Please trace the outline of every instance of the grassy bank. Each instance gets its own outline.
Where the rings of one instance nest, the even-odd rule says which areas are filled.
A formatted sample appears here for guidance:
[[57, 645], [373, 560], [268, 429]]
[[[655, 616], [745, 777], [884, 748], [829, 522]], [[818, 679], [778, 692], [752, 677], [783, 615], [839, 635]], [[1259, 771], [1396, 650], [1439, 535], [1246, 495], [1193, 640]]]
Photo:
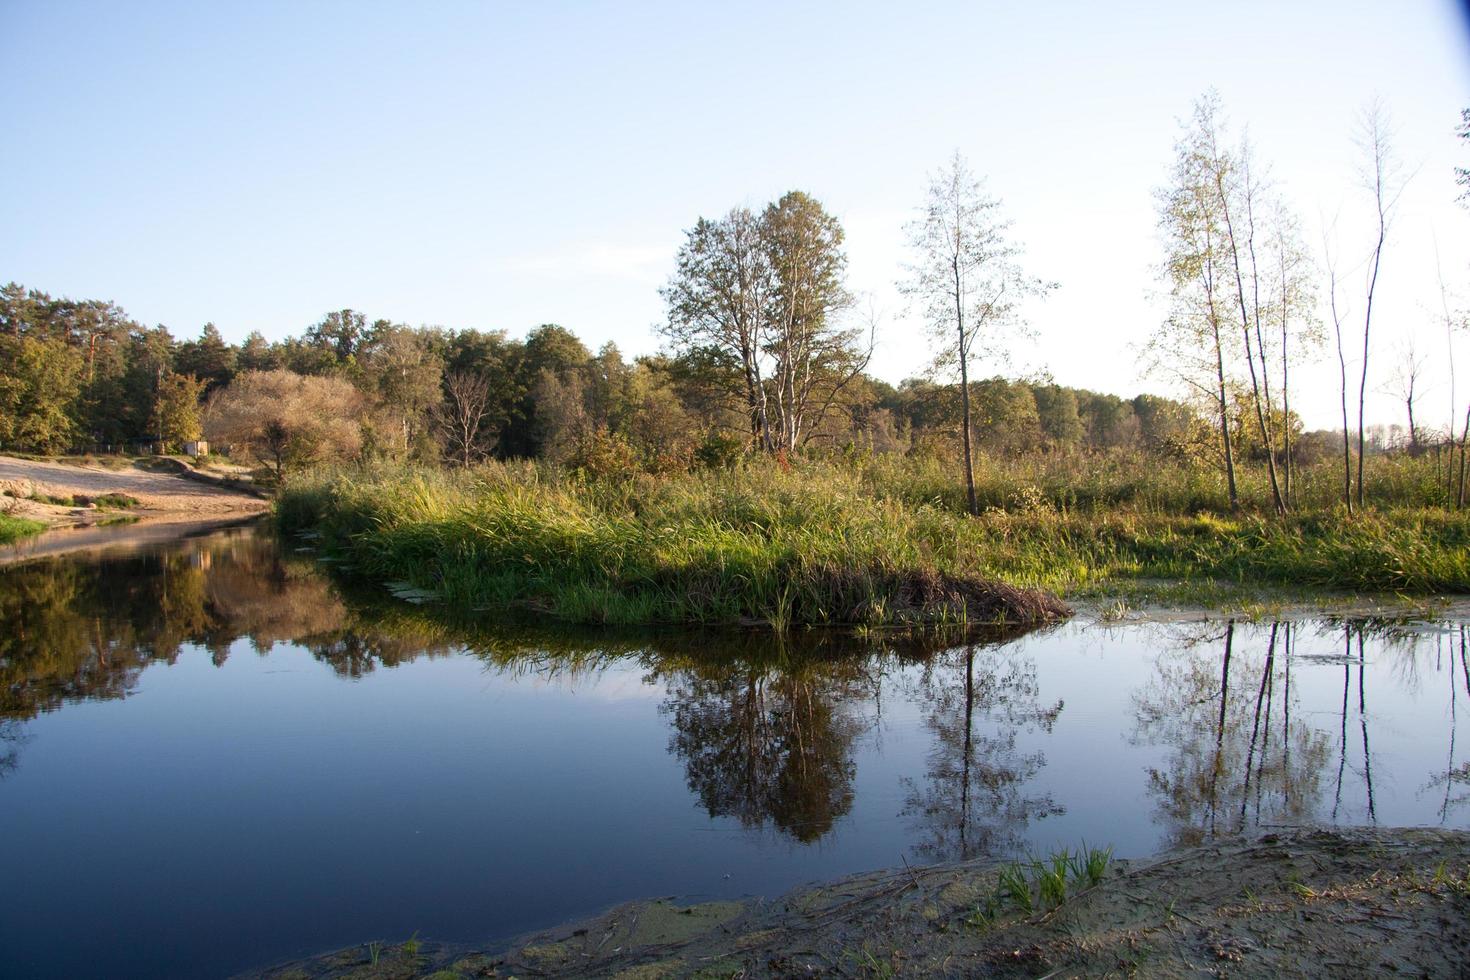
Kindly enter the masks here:
[[312, 529], [322, 533], [324, 546], [373, 579], [406, 581], [439, 594], [452, 605], [475, 608], [524, 608], [572, 621], [602, 623], [767, 623], [779, 629], [799, 624], [889, 625], [1043, 621], [1067, 614], [1064, 606], [1045, 594], [1012, 588], [988, 576], [980, 555], [953, 543], [957, 517], [938, 507], [867, 494], [855, 471], [824, 467], [787, 472], [770, 465], [656, 478], [585, 480], [543, 467], [494, 464], [462, 475], [420, 470], [347, 471], [296, 478], [283, 488], [276, 510], [286, 532]]
[[800, 463], [790, 468], [760, 461], [728, 470], [598, 479], [531, 464], [492, 464], [463, 473], [408, 469], [357, 469], [301, 475], [287, 482], [276, 507], [284, 531], [319, 531], [323, 547], [374, 580], [408, 582], [462, 608], [522, 607], [580, 623], [638, 623], [903, 624], [1001, 619], [1043, 620], [1063, 611], [1037, 589], [1073, 596], [1126, 593], [1167, 579], [1174, 594], [1207, 600], [1212, 591], [1243, 587], [1429, 594], [1470, 592], [1470, 515], [1430, 506], [1377, 507], [1350, 519], [1334, 507], [1319, 507], [1285, 520], [1248, 512], [1224, 516], [1211, 510], [1208, 474], [1124, 469], [1050, 487], [1023, 468], [981, 470], [988, 508], [976, 519], [963, 514], [953, 474], [938, 463], [892, 458]]
[[0, 513], [0, 544], [10, 544], [23, 538], [37, 534], [46, 529], [47, 525], [42, 522]]

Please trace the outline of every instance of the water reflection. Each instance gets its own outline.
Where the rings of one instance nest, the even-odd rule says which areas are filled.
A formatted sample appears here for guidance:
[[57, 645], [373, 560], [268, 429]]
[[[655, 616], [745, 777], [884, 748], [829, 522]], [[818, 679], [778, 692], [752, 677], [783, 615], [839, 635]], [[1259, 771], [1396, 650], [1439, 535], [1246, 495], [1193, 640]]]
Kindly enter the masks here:
[[[551, 631], [388, 601], [380, 588], [359, 588], [246, 528], [99, 559], [72, 555], [0, 568], [0, 812], [15, 839], [13, 876], [40, 886], [0, 893], [0, 972], [82, 974], [100, 957], [119, 958], [118, 975], [168, 974], [162, 955], [211, 975], [357, 941], [413, 933], [473, 941], [575, 918], [637, 895], [775, 895], [799, 883], [897, 863], [1043, 852], [1089, 840], [1127, 856], [1256, 827], [1313, 822], [1470, 825], [1470, 770], [1457, 722], [1470, 708], [1470, 652], [1464, 623], [1310, 622], [1137, 625], [1111, 630], [1075, 623], [1036, 633], [975, 636], [968, 644], [878, 635], [858, 641], [833, 633]], [[182, 892], [209, 895], [165, 923], [150, 911]], [[81, 945], [60, 925], [82, 918], [107, 924]], [[96, 813], [106, 811], [123, 850], [93, 831]], [[24, 948], [27, 970], [6, 970]]]
[[233, 642], [248, 636], [257, 651], [266, 653], [274, 643], [341, 629], [345, 613], [331, 586], [306, 563], [284, 561], [273, 543], [249, 530], [235, 530], [156, 550], [98, 561], [76, 556], [46, 558], [4, 569], [0, 581], [0, 718], [23, 721], [73, 700], [99, 700], [123, 697], [133, 688], [142, 669], [156, 661], [173, 663], [186, 643], [206, 648], [216, 665], [226, 662]]
[[862, 695], [865, 679], [862, 663], [849, 659], [826, 663], [806, 658], [785, 665], [701, 662], [683, 666], [661, 660], [651, 674], [667, 692], [660, 709], [673, 722], [668, 749], [682, 761], [688, 785], [710, 817], [734, 817], [744, 828], [771, 826], [804, 844], [821, 839], [852, 806], [854, 772], [853, 743], [869, 723], [852, 709], [851, 702]]
[[1221, 627], [1199, 627], [1192, 633], [1175, 634], [1174, 648], [1158, 657], [1153, 675], [1134, 696], [1136, 740], [1168, 747], [1165, 764], [1148, 769], [1148, 788], [1157, 818], [1173, 843], [1189, 844], [1225, 829], [1240, 830], [1248, 824], [1305, 822], [1311, 818], [1319, 797], [1330, 746], [1321, 731], [1292, 721], [1293, 707], [1301, 714], [1292, 690], [1292, 647], [1300, 624], [1271, 624], [1263, 645], [1258, 633], [1246, 638], [1232, 621]]
[[1064, 812], [1048, 793], [1031, 785], [1046, 763], [1044, 751], [1020, 749], [1019, 740], [1030, 733], [1050, 733], [1062, 711], [1064, 702], [1042, 703], [1034, 659], [1015, 647], [978, 647], [972, 644], [935, 657], [925, 664], [917, 679], [918, 692], [927, 705], [926, 724], [934, 736], [923, 781], [906, 777], [904, 814], [916, 824], [915, 854], [932, 861], [967, 859], [982, 855], [1021, 851], [1028, 822]]
[[[25, 722], [71, 701], [125, 698], [149, 663], [173, 663], [187, 645], [199, 646], [221, 667], [243, 639], [260, 656], [281, 642], [301, 647], [343, 679], [362, 679], [377, 670], [468, 651], [499, 676], [588, 685], [616, 666], [636, 662], [647, 685], [660, 691], [659, 712], [668, 724], [667, 746], [700, 809], [751, 830], [768, 829], [802, 844], [823, 840], [853, 807], [860, 742], [880, 731], [885, 697], [918, 707], [928, 739], [921, 766], [901, 776], [899, 815], [909, 827], [908, 849], [921, 860], [943, 860], [1022, 850], [1036, 821], [1068, 813], [1043, 770], [1065, 700], [1041, 689], [1034, 642], [1015, 643], [1016, 634], [993, 634], [953, 649], [927, 640], [856, 642], [831, 633], [809, 633], [780, 642], [763, 633], [658, 634], [530, 630], [479, 621], [462, 622], [337, 584], [306, 557], [283, 552], [269, 536], [246, 527], [119, 557], [55, 557], [6, 568], [0, 580], [0, 778], [16, 770], [27, 740]], [[1446, 718], [1444, 762], [1419, 781], [1417, 796], [1433, 796], [1438, 821], [1447, 822], [1470, 801], [1470, 765], [1456, 754], [1458, 702], [1470, 699], [1466, 626], [1354, 621], [1152, 627], [1154, 653], [1131, 691], [1131, 744], [1150, 751], [1142, 772], [1155, 823], [1166, 841], [1184, 843], [1252, 827], [1323, 820], [1373, 823], [1380, 820], [1373, 733], [1385, 720], [1375, 713], [1373, 684], [1392, 679], [1396, 702], [1421, 693], [1426, 677], [1442, 677]], [[1320, 694], [1327, 672], [1339, 672], [1329, 724]], [[1314, 682], [1303, 704], [1302, 671]]]

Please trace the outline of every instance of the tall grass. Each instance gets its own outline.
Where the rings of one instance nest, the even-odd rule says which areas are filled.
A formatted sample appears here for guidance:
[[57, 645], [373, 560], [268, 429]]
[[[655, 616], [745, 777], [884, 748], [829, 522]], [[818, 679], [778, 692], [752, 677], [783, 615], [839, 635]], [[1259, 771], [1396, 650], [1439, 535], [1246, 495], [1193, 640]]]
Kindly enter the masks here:
[[970, 624], [991, 620], [1040, 621], [1065, 613], [1065, 607], [1046, 596], [1024, 593], [991, 581], [981, 552], [956, 546], [953, 530], [963, 522], [941, 508], [867, 493], [856, 470], [825, 465], [789, 471], [765, 465], [656, 478], [586, 480], [528, 464], [492, 464], [467, 473], [414, 470], [355, 470], [313, 474], [288, 481], [277, 502], [279, 522], [288, 531], [312, 528], [322, 533], [323, 542], [371, 578], [403, 580], [438, 593], [452, 605], [475, 608], [527, 607], [573, 621], [619, 623], [764, 623], [780, 628], [802, 624]]
[[[1426, 506], [1377, 507], [1352, 518], [1326, 505], [1282, 520], [1263, 513], [1224, 514], [1211, 473], [1122, 457], [1102, 457], [1092, 465], [1047, 460], [981, 465], [979, 481], [987, 508], [978, 518], [967, 517], [956, 471], [935, 460], [871, 457], [850, 460], [800, 460], [788, 467], [760, 459], [726, 470], [596, 479], [534, 463], [493, 463], [464, 473], [422, 469], [363, 468], [311, 473], [287, 480], [276, 509], [285, 531], [318, 530], [326, 546], [372, 579], [406, 581], [462, 609], [518, 608], [588, 623], [765, 623], [780, 628], [803, 624], [965, 624], [981, 619], [1045, 620], [1064, 610], [1033, 590], [1095, 594], [1145, 580], [1423, 593], [1470, 591], [1470, 519], [1462, 513]], [[1396, 481], [1415, 502], [1416, 472], [1405, 466]], [[1314, 470], [1302, 477], [1307, 487], [1323, 477]]]
[[47, 528], [46, 524], [42, 522], [7, 514], [0, 513], [0, 544], [9, 544], [29, 536], [39, 533]]

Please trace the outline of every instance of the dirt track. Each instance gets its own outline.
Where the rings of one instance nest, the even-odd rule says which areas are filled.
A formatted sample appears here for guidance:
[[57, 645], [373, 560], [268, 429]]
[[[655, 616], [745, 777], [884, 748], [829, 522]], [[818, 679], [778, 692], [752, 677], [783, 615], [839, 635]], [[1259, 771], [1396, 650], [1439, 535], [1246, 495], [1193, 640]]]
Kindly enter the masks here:
[[[251, 495], [194, 482], [170, 473], [150, 471], [133, 466], [113, 469], [54, 462], [43, 462], [0, 456], [0, 491], [14, 491], [11, 501], [38, 493], [53, 497], [96, 496], [116, 492], [136, 498], [140, 504], [128, 512], [140, 517], [186, 514], [202, 517], [225, 517], [263, 511], [270, 506], [267, 502]], [[20, 499], [12, 505], [16, 515], [61, 525], [85, 522], [89, 514], [84, 509], [61, 507]]]

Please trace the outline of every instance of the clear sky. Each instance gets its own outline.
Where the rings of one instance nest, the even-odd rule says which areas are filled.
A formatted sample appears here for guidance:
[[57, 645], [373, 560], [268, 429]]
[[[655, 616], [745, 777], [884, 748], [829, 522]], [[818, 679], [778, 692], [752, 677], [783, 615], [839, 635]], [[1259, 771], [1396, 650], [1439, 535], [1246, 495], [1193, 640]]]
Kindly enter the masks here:
[[[1029, 314], [1040, 338], [1022, 360], [1064, 383], [1127, 394], [1164, 385], [1139, 377], [1134, 352], [1162, 317], [1152, 190], [1164, 181], [1179, 123], [1203, 90], [1217, 88], [1234, 123], [1245, 125], [1318, 246], [1323, 218], [1336, 216], [1345, 265], [1366, 249], [1354, 179], [1354, 117], [1376, 96], [1394, 116], [1399, 154], [1413, 173], [1386, 260], [1376, 349], [1382, 383], [1401, 338], [1416, 333], [1434, 371], [1421, 411], [1439, 425], [1450, 409], [1434, 267], [1436, 241], [1446, 278], [1470, 306], [1470, 212], [1456, 205], [1452, 167], [1470, 165], [1470, 148], [1454, 137], [1461, 107], [1470, 106], [1470, 43], [1458, 8], [1449, 2], [1013, 3], [89, 3], [0, 0], [0, 100], [6, 136], [0, 159], [0, 277], [60, 295], [114, 299], [136, 318], [191, 337], [209, 320], [235, 341], [254, 328], [278, 339], [343, 306], [414, 324], [504, 329], [516, 336], [542, 321], [566, 324], [594, 346], [611, 339], [630, 355], [656, 350], [659, 295], [685, 228], [738, 204], [761, 205], [793, 187], [815, 194], [847, 228], [852, 285], [885, 315], [874, 373], [895, 382], [926, 367], [926, 339], [893, 290], [904, 259], [902, 226], [922, 198], [927, 177], [958, 148], [1006, 204], [1034, 272], [1061, 285]], [[1332, 424], [1336, 371], [1317, 370], [1302, 405], [1310, 425]], [[1461, 351], [1460, 394], [1470, 393], [1470, 350]], [[1394, 404], [1381, 395], [1371, 415], [1396, 421]]]

